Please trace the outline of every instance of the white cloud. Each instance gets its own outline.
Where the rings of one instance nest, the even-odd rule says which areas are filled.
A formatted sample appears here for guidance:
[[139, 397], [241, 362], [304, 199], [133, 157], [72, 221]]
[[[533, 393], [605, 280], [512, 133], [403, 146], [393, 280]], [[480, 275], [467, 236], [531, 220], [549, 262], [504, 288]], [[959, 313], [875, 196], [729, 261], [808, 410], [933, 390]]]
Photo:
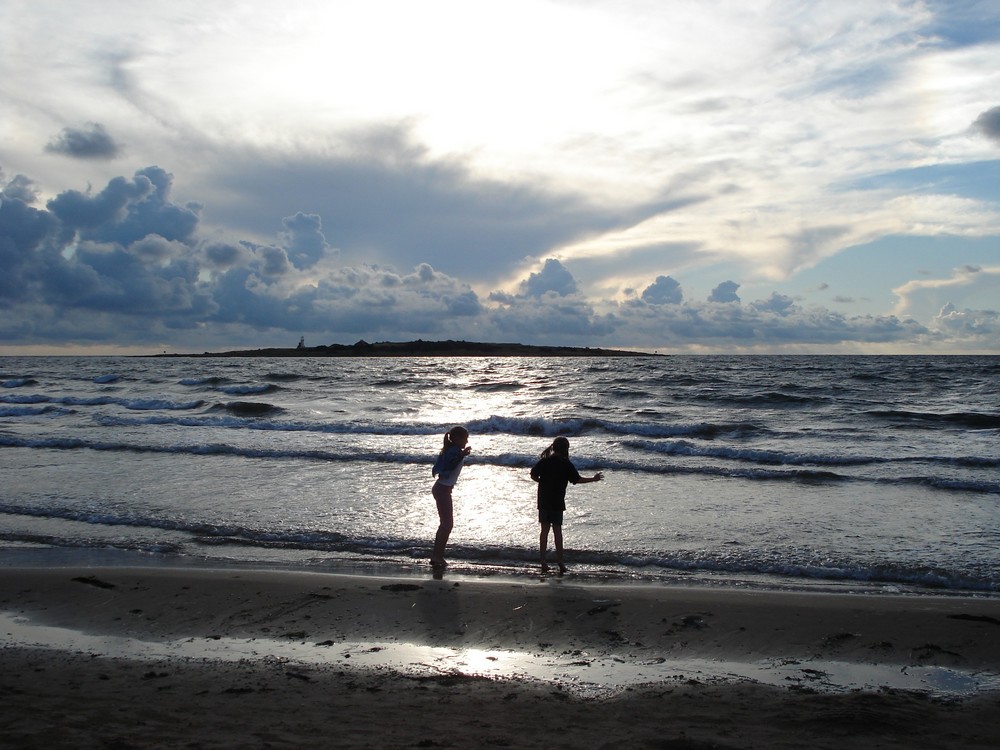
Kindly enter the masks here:
[[892, 290], [899, 297], [893, 313], [900, 316], [907, 315], [928, 319], [959, 296], [968, 301], [978, 301], [996, 306], [1000, 296], [1000, 266], [986, 267], [968, 265], [953, 269], [952, 274], [946, 278], [936, 278], [914, 279]]
[[982, 342], [987, 348], [991, 348], [1000, 332], [1000, 312], [993, 310], [959, 310], [953, 305], [947, 304], [934, 319], [934, 324], [937, 329], [950, 335], [965, 339], [973, 338]]

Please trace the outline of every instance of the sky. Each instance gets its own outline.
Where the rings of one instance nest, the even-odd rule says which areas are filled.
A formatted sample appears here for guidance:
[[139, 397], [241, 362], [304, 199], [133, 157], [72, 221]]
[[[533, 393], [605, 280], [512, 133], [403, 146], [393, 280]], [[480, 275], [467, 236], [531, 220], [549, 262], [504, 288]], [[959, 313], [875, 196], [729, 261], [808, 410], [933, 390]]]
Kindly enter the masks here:
[[241, 0], [102, 0], [4, 0], [0, 16], [0, 355], [179, 353], [365, 341], [456, 340], [621, 348], [664, 353], [1000, 353], [1000, 0], [476, 0]]

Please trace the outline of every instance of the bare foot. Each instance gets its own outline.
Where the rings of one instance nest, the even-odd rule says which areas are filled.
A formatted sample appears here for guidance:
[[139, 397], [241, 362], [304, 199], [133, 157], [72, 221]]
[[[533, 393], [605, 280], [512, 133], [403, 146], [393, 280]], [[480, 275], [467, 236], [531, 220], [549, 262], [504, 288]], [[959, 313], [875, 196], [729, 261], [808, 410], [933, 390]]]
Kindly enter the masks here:
[[567, 568], [564, 564], [560, 563], [559, 566], [559, 575], [563, 575], [567, 572]]

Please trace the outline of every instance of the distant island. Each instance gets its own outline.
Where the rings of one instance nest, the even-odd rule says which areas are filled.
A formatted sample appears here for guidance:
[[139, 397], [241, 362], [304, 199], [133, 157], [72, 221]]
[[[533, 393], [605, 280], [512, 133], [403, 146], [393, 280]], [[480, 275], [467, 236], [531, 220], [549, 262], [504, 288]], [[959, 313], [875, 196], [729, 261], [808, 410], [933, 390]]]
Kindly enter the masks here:
[[155, 357], [385, 357], [633, 357], [658, 356], [648, 353], [600, 348], [553, 346], [536, 346], [512, 343], [486, 343], [448, 340], [442, 341], [378, 342], [373, 344], [362, 340], [350, 345], [333, 344], [308, 347], [301, 340], [298, 346], [286, 348], [270, 348], [195, 354], [160, 354]]

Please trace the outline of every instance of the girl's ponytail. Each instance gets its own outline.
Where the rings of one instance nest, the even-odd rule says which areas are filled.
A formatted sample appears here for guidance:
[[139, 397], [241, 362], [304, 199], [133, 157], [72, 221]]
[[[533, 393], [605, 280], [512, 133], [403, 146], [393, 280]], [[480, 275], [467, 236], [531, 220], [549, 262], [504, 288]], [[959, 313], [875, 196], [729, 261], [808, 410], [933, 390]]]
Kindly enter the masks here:
[[463, 436], [468, 438], [468, 431], [465, 427], [459, 426], [455, 426], [444, 435], [443, 442], [443, 446], [441, 450], [442, 455], [453, 444], [458, 436]]

